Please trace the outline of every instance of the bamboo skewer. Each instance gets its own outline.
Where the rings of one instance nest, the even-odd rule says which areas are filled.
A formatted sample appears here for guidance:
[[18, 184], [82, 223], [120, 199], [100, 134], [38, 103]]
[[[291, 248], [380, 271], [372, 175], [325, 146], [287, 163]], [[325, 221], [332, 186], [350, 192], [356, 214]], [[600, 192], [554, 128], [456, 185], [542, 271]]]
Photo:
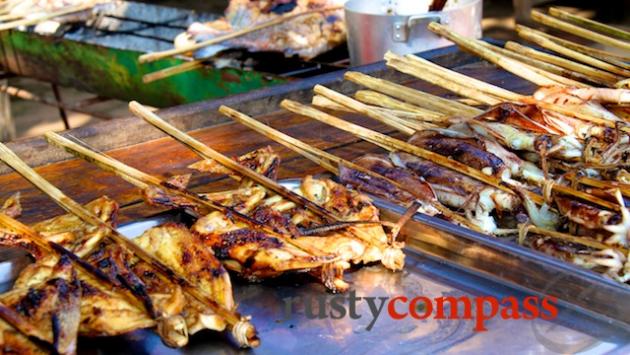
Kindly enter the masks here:
[[499, 98], [508, 101], [516, 101], [520, 100], [525, 96], [511, 91], [485, 82], [468, 76], [446, 68], [431, 62], [423, 58], [410, 54], [399, 58], [408, 60], [411, 64], [433, 72], [443, 77], [447, 77], [457, 83], [463, 86], [468, 85], [475, 89], [482, 91]]
[[424, 117], [428, 121], [434, 120], [440, 122], [444, 120], [444, 115], [440, 113], [405, 102], [393, 98], [375, 91], [367, 90], [359, 90], [355, 92], [354, 97], [358, 100], [366, 104], [380, 106], [387, 109], [394, 110], [398, 110], [395, 112], [402, 112], [415, 113]]
[[592, 67], [600, 69], [617, 75], [619, 80], [630, 76], [630, 71], [609, 63], [584, 54], [565, 47], [535, 33], [530, 32], [525, 28], [519, 28], [522, 30], [518, 33], [522, 38], [535, 43], [542, 47], [563, 55], [564, 56], [575, 60], [579, 62], [587, 64]]
[[170, 67], [147, 74], [143, 76], [143, 82], [148, 84], [149, 83], [160, 80], [179, 74], [200, 68], [204, 66], [206, 60], [192, 60], [181, 64]]
[[475, 41], [464, 37], [454, 32], [439, 23], [431, 22], [428, 27], [431, 31], [441, 36], [446, 38], [455, 43], [459, 46], [508, 71], [539, 86], [555, 86], [558, 82], [552, 79], [548, 76], [543, 75], [534, 68], [526, 64], [517, 61], [494, 52], [479, 44]]
[[426, 93], [381, 79], [376, 78], [357, 72], [345, 72], [344, 78], [355, 83], [366, 87], [372, 90], [388, 95], [415, 105], [449, 115], [457, 115], [467, 117], [473, 117], [483, 112], [482, 110]]
[[152, 255], [122, 235], [108, 224], [102, 221], [96, 216], [75, 201], [70, 198], [42, 177], [26, 164], [16, 155], [4, 145], [0, 143], [0, 159], [8, 165], [39, 189], [50, 197], [63, 208], [76, 216], [86, 223], [108, 232], [107, 237], [117, 244], [123, 247], [157, 270], [159, 275], [180, 285], [186, 292], [225, 320], [232, 330], [244, 331], [246, 335], [236, 337], [240, 346], [255, 347], [259, 345], [259, 340], [256, 331], [247, 318], [243, 318], [237, 313], [226, 309], [217, 303], [204, 291], [196, 287], [187, 278], [172, 270]]
[[149, 53], [139, 56], [139, 63], [149, 63], [164, 58], [170, 57], [200, 49], [246, 35], [271, 27], [276, 26], [285, 22], [301, 17], [317, 13], [333, 11], [339, 10], [343, 8], [342, 6], [336, 6], [310, 10], [294, 14], [287, 13], [271, 20], [222, 35], [205, 41], [180, 48], [176, 48], [160, 52]]
[[[360, 166], [354, 163], [307, 144], [272, 128], [252, 118], [226, 106], [221, 106], [219, 110], [221, 113], [271, 139], [294, 151], [321, 166], [337, 176], [340, 174], [338, 166], [343, 165], [349, 168], [363, 173], [369, 176], [386, 181], [403, 191], [406, 191], [414, 195], [414, 191], [409, 191], [409, 189], [395, 181]], [[428, 204], [435, 208], [446, 217], [481, 233], [481, 229], [461, 216], [455, 213], [437, 201], [420, 201]]]
[[598, 59], [607, 61], [612, 60], [610, 63], [626, 69], [630, 69], [630, 64], [626, 63], [626, 61], [630, 61], [630, 56], [624, 56], [624, 55], [595, 48], [593, 48], [567, 40], [532, 28], [517, 24], [515, 28], [517, 32], [525, 30], [538, 35], [544, 37], [570, 49], [598, 58]]
[[165, 182], [155, 177], [129, 166], [106, 155], [98, 153], [71, 141], [55, 133], [49, 132], [45, 136], [50, 143], [63, 149], [70, 153], [91, 163], [102, 169], [113, 173], [141, 189], [146, 189], [149, 187], [155, 187], [162, 190], [171, 195], [181, 197], [193, 203], [211, 211], [218, 211], [224, 214], [260, 230], [319, 258], [329, 258], [321, 250], [310, 248], [290, 237], [286, 237], [275, 232], [269, 228], [232, 209], [208, 200], [197, 194], [186, 189], [172, 188]]
[[313, 90], [317, 94], [321, 95], [339, 104], [349, 108], [357, 112], [365, 115], [398, 130], [403, 133], [409, 135], [413, 134], [416, 130], [420, 130], [426, 127], [420, 126], [416, 129], [411, 128], [401, 121], [403, 121], [395, 115], [387, 114], [370, 109], [367, 105], [324, 87], [320, 85], [316, 85]]
[[508, 41], [505, 45], [506, 48], [520, 54], [544, 61], [573, 71], [578, 72], [590, 77], [596, 78], [602, 82], [603, 82], [609, 87], [614, 85], [617, 81], [621, 80], [622, 77], [616, 75], [584, 64], [574, 62], [570, 60], [557, 56], [539, 51], [529, 47], [524, 46], [512, 41]]
[[[448, 118], [428, 110], [426, 114], [407, 111], [402, 111], [394, 109], [390, 109], [366, 104], [367, 107], [372, 110], [390, 115], [393, 115], [403, 120], [405, 124], [411, 123], [412, 124], [420, 122], [425, 122], [439, 124], [443, 124], [448, 122]], [[321, 95], [313, 95], [312, 105], [325, 109], [353, 113], [357, 112], [345, 106], [344, 106]], [[377, 95], [386, 96], [379, 93], [373, 92], [369, 92]], [[359, 100], [360, 101], [365, 103], [365, 101]]]
[[560, 19], [571, 22], [577, 25], [584, 27], [589, 28], [596, 31], [605, 33], [609, 35], [621, 38], [627, 41], [630, 41], [630, 32], [598, 22], [593, 20], [569, 13], [558, 8], [552, 7], [549, 10], [549, 14]]
[[630, 43], [601, 34], [557, 19], [551, 16], [546, 15], [536, 10], [532, 10], [531, 15], [532, 19], [535, 21], [554, 28], [600, 43], [627, 50], [630, 50]]
[[[544, 109], [557, 112], [601, 125], [613, 128], [615, 127], [615, 121], [612, 121], [607, 117], [596, 111], [588, 110], [588, 107], [571, 105], [558, 105], [534, 100], [533, 103]], [[475, 90], [483, 91], [492, 88], [497, 88], [490, 84], [484, 82], [446, 69], [440, 72], [444, 80], [436, 84], [448, 90], [455, 90], [450, 82], [470, 83], [471, 90]], [[513, 93], [513, 98], [517, 99], [516, 101], [527, 103], [533, 100], [529, 97]], [[392, 61], [394, 56], [390, 55], [386, 57]], [[493, 91], [498, 92], [496, 89]]]
[[588, 87], [592, 86], [582, 82], [590, 82], [599, 84], [604, 86], [608, 86], [609, 82], [599, 79], [590, 77], [581, 73], [573, 71], [529, 56], [500, 47], [491, 44], [480, 40], [478, 43], [483, 46], [502, 55], [506, 56], [534, 67], [552, 74], [567, 78], [567, 80], [556, 79], [561, 84], [565, 86], [578, 87]]
[[389, 53], [385, 56], [387, 66], [395, 69], [400, 72], [413, 76], [422, 80], [438, 86], [444, 87], [462, 97], [467, 97], [487, 105], [495, 105], [501, 103], [501, 99], [487, 94], [481, 91], [473, 89], [467, 86], [463, 86], [456, 82], [445, 79], [429, 68], [420, 68], [402, 60], [397, 56]]

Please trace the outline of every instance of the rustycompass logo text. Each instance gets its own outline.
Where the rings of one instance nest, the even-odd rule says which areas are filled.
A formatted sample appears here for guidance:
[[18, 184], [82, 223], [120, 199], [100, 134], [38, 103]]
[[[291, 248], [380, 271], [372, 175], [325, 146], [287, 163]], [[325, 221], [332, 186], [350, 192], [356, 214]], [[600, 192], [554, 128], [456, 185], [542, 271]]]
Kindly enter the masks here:
[[443, 296], [432, 298], [424, 296], [415, 296], [373, 297], [367, 296], [357, 297], [356, 292], [352, 291], [345, 295], [319, 295], [303, 297], [284, 298], [284, 321], [289, 321], [296, 312], [302, 312], [309, 319], [341, 319], [345, 318], [358, 319], [368, 316], [369, 322], [365, 328], [370, 332], [380, 317], [385, 316], [395, 320], [401, 320], [411, 318], [419, 320], [436, 319], [434, 320], [452, 319], [475, 320], [474, 330], [478, 332], [487, 331], [486, 322], [491, 319], [498, 317], [505, 320], [532, 320], [536, 319], [553, 320], [558, 316], [557, 298], [549, 296], [542, 297], [530, 296], [521, 299], [512, 296], [501, 298], [490, 296], [471, 297], [467, 296]]

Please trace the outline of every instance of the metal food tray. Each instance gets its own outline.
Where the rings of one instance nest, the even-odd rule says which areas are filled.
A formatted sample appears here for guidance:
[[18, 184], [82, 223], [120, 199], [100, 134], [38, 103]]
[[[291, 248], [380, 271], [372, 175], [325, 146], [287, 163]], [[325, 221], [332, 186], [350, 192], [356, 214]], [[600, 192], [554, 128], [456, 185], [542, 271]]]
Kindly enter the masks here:
[[[78, 347], [80, 354], [231, 354], [251, 352], [259, 354], [295, 353], [308, 354], [379, 354], [389, 351], [399, 354], [450, 352], [497, 354], [528, 352], [546, 354], [587, 351], [591, 353], [625, 353], [630, 335], [627, 301], [630, 290], [598, 275], [522, 247], [464, 229], [434, 217], [419, 214], [402, 229], [407, 239], [406, 265], [403, 272], [391, 272], [379, 266], [368, 266], [347, 273], [346, 277], [357, 297], [425, 296], [432, 298], [443, 296], [494, 296], [498, 298], [513, 296], [520, 300], [529, 295], [540, 293], [555, 295], [561, 300], [558, 318], [552, 322], [541, 320], [530, 321], [493, 319], [486, 323], [488, 331], [474, 332], [474, 320], [451, 319], [419, 321], [412, 318], [393, 320], [384, 311], [369, 332], [366, 328], [372, 318], [367, 304], [361, 301], [356, 309], [361, 319], [308, 319], [301, 302], [296, 303], [295, 311], [285, 320], [285, 299], [329, 295], [323, 286], [304, 277], [286, 277], [257, 284], [248, 283], [233, 277], [234, 296], [241, 314], [250, 315], [263, 343], [253, 350], [238, 350], [220, 333], [205, 331], [192, 337], [190, 343], [184, 349], [172, 349], [165, 346], [152, 330], [141, 330], [123, 336], [102, 338], [81, 338]], [[150, 228], [166, 222], [183, 222], [188, 217], [175, 213], [165, 214], [121, 226], [118, 231], [130, 238], [137, 237]], [[399, 207], [375, 198], [384, 220], [396, 221], [404, 211]], [[0, 262], [0, 275], [16, 275], [25, 264], [24, 257]], [[286, 180], [281, 184], [292, 189], [298, 188], [299, 180]], [[1, 292], [10, 287], [10, 282], [4, 282]]]

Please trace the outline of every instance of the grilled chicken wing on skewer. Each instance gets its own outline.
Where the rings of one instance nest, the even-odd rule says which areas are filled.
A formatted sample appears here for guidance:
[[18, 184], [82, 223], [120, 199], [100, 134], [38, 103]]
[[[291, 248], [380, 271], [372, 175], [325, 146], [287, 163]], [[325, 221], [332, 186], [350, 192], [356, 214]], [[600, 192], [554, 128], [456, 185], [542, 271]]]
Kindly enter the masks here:
[[[103, 241], [102, 232], [85, 224], [78, 218], [72, 215], [65, 215], [35, 225], [36, 229], [49, 240], [82, 253], [91, 264], [145, 296], [145, 303], [151, 308], [161, 313], [162, 317], [156, 322], [144, 309], [128, 303], [114, 291], [81, 279], [83, 294], [81, 301], [81, 334], [88, 336], [116, 335], [139, 329], [156, 326], [167, 344], [173, 346], [184, 346], [189, 336], [203, 329], [223, 330], [226, 324], [223, 320], [207, 310], [195, 300], [187, 299], [178, 285], [165, 283], [154, 277], [151, 268], [125, 253], [115, 245]], [[141, 246], [150, 251], [166, 264], [182, 272], [207, 292], [216, 296], [216, 302], [229, 309], [235, 309], [229, 277], [219, 262], [209, 250], [203, 247], [186, 228], [175, 225], [166, 225], [149, 230], [135, 241]], [[15, 284], [17, 288], [40, 282], [50, 273], [50, 256], [25, 268]], [[114, 220], [118, 206], [114, 201], [104, 197], [87, 205], [102, 221], [110, 223]]]

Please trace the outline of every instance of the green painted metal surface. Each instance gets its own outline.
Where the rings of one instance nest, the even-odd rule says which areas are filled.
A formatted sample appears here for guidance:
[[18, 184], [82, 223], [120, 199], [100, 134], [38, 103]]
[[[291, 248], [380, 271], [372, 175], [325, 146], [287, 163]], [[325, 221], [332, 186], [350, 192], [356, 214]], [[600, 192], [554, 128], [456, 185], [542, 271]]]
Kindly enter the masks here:
[[141, 52], [117, 49], [60, 38], [46, 37], [33, 33], [18, 31], [4, 31], [0, 36], [3, 66], [11, 72], [98, 94], [102, 96], [126, 100], [137, 100], [149, 105], [164, 107], [227, 96], [277, 84], [285, 83], [287, 79], [273, 76], [265, 73], [227, 68], [223, 69], [203, 68], [147, 84], [142, 82], [142, 76], [148, 73], [182, 63], [181, 59], [167, 59], [148, 64], [139, 64], [137, 59]]

